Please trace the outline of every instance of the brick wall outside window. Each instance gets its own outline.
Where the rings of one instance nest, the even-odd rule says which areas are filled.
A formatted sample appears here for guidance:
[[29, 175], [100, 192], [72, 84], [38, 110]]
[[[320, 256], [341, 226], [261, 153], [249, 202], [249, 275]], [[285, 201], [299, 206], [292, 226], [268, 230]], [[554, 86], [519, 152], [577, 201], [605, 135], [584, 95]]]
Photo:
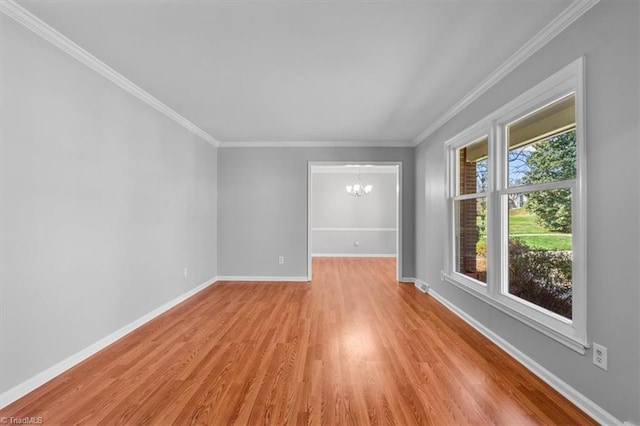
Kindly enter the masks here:
[[[476, 222], [477, 212], [477, 202], [471, 201], [461, 202], [460, 231], [460, 263], [459, 267], [461, 273], [468, 275], [477, 275], [476, 256], [476, 246], [479, 236]], [[460, 194], [468, 194], [477, 192], [477, 187], [476, 162], [466, 162], [467, 148], [460, 150]]]

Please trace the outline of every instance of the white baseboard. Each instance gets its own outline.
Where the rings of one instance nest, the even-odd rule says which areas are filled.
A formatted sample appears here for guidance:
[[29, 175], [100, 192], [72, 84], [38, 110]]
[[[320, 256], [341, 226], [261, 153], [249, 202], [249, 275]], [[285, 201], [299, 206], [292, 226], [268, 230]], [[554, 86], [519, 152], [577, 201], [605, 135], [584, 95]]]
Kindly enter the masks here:
[[395, 228], [350, 228], [328, 227], [323, 228], [319, 227], [310, 229], [315, 232], [389, 232], [393, 231], [394, 232], [398, 230]]
[[425, 282], [419, 279], [411, 277], [404, 277], [402, 278], [401, 278], [400, 282], [409, 282], [414, 284], [414, 286], [424, 293], [428, 293], [430, 288], [428, 284]]
[[394, 258], [398, 256], [395, 254], [386, 254], [364, 253], [313, 253], [311, 257], [375, 257]]
[[592, 401], [518, 349], [479, 322], [432, 289], [427, 292], [436, 300], [446, 307], [506, 352], [512, 357], [537, 376], [602, 425], [620, 425], [624, 424], [594, 402]]
[[241, 282], [308, 282], [309, 280], [307, 276], [218, 276], [217, 279], [218, 281]]
[[429, 293], [430, 289], [430, 286], [425, 282], [418, 279], [415, 280], [414, 284], [418, 289], [424, 293]]
[[88, 358], [136, 329], [189, 298], [213, 284], [217, 281], [217, 278], [213, 278], [179, 296], [119, 329], [109, 335], [31, 378], [0, 394], [0, 410], [15, 401]]

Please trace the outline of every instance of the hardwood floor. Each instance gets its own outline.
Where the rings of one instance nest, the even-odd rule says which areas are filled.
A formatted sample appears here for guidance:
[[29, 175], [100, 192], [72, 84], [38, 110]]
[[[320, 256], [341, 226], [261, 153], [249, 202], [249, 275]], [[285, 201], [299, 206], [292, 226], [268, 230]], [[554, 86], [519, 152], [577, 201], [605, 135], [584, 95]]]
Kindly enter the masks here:
[[586, 415], [428, 295], [410, 285], [395, 283], [395, 260], [387, 258], [315, 258], [313, 283], [217, 283], [4, 409], [0, 411], [0, 417], [41, 417], [48, 425], [91, 424], [317, 424], [331, 425], [348, 424], [449, 425], [476, 424], [596, 424]]

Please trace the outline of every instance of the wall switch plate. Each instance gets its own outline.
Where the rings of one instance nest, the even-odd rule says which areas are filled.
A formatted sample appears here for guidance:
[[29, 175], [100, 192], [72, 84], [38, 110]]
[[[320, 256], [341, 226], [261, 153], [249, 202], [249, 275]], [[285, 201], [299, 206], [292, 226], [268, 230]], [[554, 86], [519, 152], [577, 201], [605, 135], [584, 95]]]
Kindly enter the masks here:
[[285, 261], [284, 256], [279, 256], [278, 261], [280, 265], [284, 264]]
[[593, 345], [593, 364], [606, 371], [607, 369], [607, 348], [601, 345], [594, 342]]

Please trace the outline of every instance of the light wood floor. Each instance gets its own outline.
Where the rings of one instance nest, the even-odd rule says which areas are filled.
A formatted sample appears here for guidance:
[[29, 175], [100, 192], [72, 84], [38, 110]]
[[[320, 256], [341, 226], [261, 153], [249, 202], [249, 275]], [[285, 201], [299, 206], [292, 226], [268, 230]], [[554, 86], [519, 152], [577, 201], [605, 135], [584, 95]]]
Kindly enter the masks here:
[[450, 425], [475, 424], [594, 424], [591, 419], [433, 299], [408, 284], [395, 283], [395, 260], [389, 259], [315, 258], [313, 283], [217, 283], [1, 411], [0, 417], [42, 417], [46, 425], [95, 424], [315, 424], [333, 425], [346, 424]]

